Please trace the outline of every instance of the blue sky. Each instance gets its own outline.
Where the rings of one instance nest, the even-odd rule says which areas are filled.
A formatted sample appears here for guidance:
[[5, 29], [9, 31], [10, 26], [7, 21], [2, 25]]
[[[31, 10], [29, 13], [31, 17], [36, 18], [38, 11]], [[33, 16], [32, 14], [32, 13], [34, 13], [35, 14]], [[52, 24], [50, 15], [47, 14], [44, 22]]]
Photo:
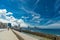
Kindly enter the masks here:
[[17, 19], [23, 19], [24, 21], [25, 22], [32, 25], [38, 26], [42, 25], [40, 26], [44, 26], [54, 24], [58, 24], [59, 23], [60, 24], [59, 20], [60, 22], [60, 0], [0, 0], [0, 9], [5, 9], [9, 12], [12, 12], [14, 14], [12, 16]]

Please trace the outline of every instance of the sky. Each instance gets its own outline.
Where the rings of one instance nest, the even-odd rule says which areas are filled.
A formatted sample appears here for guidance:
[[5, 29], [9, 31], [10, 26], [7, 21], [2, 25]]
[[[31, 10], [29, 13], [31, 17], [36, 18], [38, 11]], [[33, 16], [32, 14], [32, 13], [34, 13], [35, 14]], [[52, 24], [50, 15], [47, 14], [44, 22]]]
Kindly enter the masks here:
[[[23, 23], [26, 27], [26, 25], [35, 26], [42, 28], [60, 28], [59, 25], [60, 27], [60, 0], [0, 0], [0, 13], [1, 17], [0, 16], [1, 20], [2, 20], [2, 19], [11, 21], [11, 20], [16, 21], [16, 20], [21, 21], [22, 20], [23, 21], [22, 25]], [[4, 12], [1, 13], [2, 10]], [[4, 17], [3, 18], [3, 16], [4, 16]], [[15, 24], [16, 24], [16, 23], [15, 22]], [[9, 19], [10, 19], [10, 20], [9, 20]]]

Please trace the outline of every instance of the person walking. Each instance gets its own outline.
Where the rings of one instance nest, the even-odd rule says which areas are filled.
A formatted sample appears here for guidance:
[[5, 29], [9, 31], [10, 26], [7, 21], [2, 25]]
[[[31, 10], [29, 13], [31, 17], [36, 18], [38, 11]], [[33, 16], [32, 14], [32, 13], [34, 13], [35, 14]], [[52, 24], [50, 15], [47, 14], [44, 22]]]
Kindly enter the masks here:
[[9, 30], [11, 27], [11, 23], [8, 23], [8, 25], [7, 29]]

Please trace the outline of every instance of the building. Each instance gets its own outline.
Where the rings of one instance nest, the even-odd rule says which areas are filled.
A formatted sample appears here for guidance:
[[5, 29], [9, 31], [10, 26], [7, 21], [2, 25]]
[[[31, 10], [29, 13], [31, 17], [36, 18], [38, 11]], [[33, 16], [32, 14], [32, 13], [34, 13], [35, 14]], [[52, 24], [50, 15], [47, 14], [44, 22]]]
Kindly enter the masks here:
[[0, 28], [7, 28], [7, 23], [4, 23], [0, 22]]

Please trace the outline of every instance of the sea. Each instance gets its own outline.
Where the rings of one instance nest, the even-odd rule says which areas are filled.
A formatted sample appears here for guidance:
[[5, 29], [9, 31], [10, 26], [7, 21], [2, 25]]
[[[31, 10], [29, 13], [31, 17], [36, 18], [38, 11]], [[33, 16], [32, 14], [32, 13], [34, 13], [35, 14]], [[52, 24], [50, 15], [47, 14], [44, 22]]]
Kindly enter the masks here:
[[38, 32], [46, 34], [58, 35], [59, 37], [60, 33], [60, 29], [41, 29], [39, 30], [33, 30], [34, 32]]
[[34, 29], [32, 28], [28, 29], [30, 28], [26, 28], [23, 30], [28, 30], [34, 32], [38, 32], [46, 34], [50, 34], [60, 36], [60, 29]]

